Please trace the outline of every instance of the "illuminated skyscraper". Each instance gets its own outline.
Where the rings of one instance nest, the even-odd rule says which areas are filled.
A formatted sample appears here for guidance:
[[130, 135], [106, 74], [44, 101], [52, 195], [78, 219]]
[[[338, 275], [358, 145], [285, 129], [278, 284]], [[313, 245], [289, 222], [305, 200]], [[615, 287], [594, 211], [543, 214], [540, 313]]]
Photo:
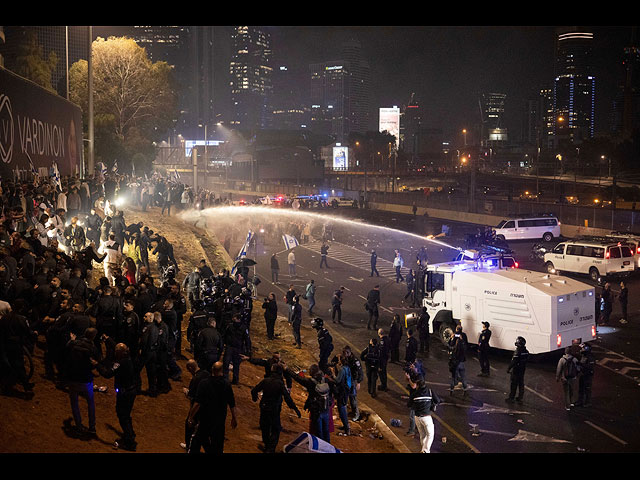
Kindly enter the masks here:
[[504, 118], [506, 94], [500, 93], [487, 93], [482, 95], [481, 101], [482, 119], [482, 127], [481, 140], [484, 145], [487, 145], [487, 142], [506, 142], [507, 138], [507, 130], [504, 124]]
[[270, 33], [261, 27], [239, 26], [234, 28], [232, 36], [230, 67], [231, 119], [230, 123], [233, 127], [241, 129], [261, 129], [268, 128], [272, 122], [269, 108], [272, 91], [271, 41]]
[[369, 65], [362, 55], [360, 45], [357, 40], [350, 40], [342, 44], [340, 59], [310, 65], [311, 83], [310, 91], [311, 109], [311, 123], [313, 131], [323, 134], [329, 134], [334, 136], [337, 142], [345, 142], [350, 132], [364, 133], [376, 129], [371, 116]]
[[328, 62], [310, 65], [311, 80], [310, 89], [311, 113], [311, 127], [314, 132], [320, 134], [333, 135], [337, 142], [344, 142], [348, 136], [350, 129], [349, 123], [350, 117], [349, 103], [350, 91], [350, 79], [349, 72], [343, 61], [332, 61]]
[[592, 53], [593, 47], [593, 33], [579, 27], [566, 27], [557, 29], [554, 93], [554, 109], [555, 121], [554, 132], [556, 139], [556, 144], [564, 142], [579, 143], [594, 136], [595, 116], [595, 77], [593, 73]]

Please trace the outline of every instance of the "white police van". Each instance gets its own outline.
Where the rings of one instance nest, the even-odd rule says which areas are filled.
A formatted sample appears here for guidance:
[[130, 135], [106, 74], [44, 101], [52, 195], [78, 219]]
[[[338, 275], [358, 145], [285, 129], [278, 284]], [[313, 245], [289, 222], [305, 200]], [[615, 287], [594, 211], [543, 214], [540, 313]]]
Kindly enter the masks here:
[[555, 238], [560, 237], [561, 231], [561, 224], [555, 216], [549, 215], [535, 215], [503, 220], [495, 227], [496, 237], [505, 240], [521, 240], [542, 239], [549, 242]]
[[634, 253], [636, 269], [640, 269], [640, 234], [631, 232], [612, 231], [610, 235], [607, 235], [607, 237], [611, 237], [627, 243], [630, 247]]
[[548, 273], [570, 272], [589, 275], [593, 281], [607, 276], [632, 273], [635, 268], [634, 252], [629, 244], [606, 237], [583, 237], [559, 243], [550, 252], [543, 255], [546, 269]]

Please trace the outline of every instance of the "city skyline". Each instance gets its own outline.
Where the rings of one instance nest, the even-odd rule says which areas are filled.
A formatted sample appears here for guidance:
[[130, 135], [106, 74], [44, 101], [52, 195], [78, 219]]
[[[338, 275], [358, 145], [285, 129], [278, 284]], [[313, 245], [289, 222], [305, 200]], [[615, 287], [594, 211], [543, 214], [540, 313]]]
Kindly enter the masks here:
[[[465, 123], [465, 118], [469, 119], [467, 125], [477, 123], [479, 112], [478, 100], [482, 94], [492, 92], [506, 94], [505, 121], [512, 138], [519, 137], [524, 105], [527, 98], [536, 94], [545, 85], [552, 86], [554, 78], [556, 26], [500, 26], [496, 27], [476, 26], [451, 26], [417, 27], [409, 26], [357, 27], [308, 27], [287, 26], [273, 28], [274, 58], [297, 62], [318, 60], [338, 50], [341, 42], [353, 37], [361, 42], [364, 57], [368, 60], [371, 68], [372, 96], [371, 105], [376, 108], [405, 105], [413, 92], [425, 113], [427, 127], [441, 127], [447, 132], [457, 132]], [[621, 80], [623, 49], [631, 43], [632, 27], [596, 27], [583, 27], [594, 32], [594, 72], [596, 79], [596, 110], [595, 133], [609, 133], [612, 102], [618, 85]]]
[[[272, 34], [273, 68], [284, 63], [301, 74], [300, 87], [307, 90], [310, 82], [308, 71], [310, 65], [339, 59], [342, 44], [354, 38], [362, 45], [362, 56], [370, 68], [370, 96], [369, 109], [373, 124], [377, 123], [378, 108], [406, 105], [413, 94], [421, 109], [426, 128], [440, 128], [451, 141], [464, 128], [471, 128], [479, 123], [481, 97], [487, 93], [505, 94], [504, 124], [509, 131], [509, 142], [521, 139], [521, 127], [526, 101], [546, 86], [551, 87], [554, 81], [556, 26], [276, 26], [263, 27]], [[584, 28], [594, 33], [593, 52], [595, 83], [595, 134], [610, 133], [612, 106], [622, 74], [623, 49], [631, 44], [632, 26], [588, 26]], [[217, 117], [225, 117], [228, 123], [231, 118], [230, 97], [228, 77], [231, 41], [225, 38], [232, 26], [212, 26], [218, 30], [214, 70], [217, 77], [212, 100]], [[94, 36], [115, 34], [124, 27], [94, 27]]]

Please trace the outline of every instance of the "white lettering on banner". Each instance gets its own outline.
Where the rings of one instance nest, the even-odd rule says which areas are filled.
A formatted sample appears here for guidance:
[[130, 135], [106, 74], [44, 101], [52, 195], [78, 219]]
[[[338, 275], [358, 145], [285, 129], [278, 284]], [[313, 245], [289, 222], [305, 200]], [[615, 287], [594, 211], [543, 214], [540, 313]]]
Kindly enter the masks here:
[[31, 119], [24, 117], [21, 119], [18, 115], [18, 131], [20, 139], [20, 144], [22, 152], [37, 155], [51, 156], [59, 158], [64, 158], [65, 154], [65, 133], [64, 128], [35, 119]]

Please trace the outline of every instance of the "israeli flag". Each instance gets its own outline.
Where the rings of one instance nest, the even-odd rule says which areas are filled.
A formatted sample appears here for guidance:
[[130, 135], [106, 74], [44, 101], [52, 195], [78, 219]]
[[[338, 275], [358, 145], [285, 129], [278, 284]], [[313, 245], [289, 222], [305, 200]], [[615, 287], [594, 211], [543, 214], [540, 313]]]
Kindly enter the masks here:
[[180, 179], [180, 176], [176, 168], [174, 168], [174, 177], [176, 181]]
[[285, 244], [286, 249], [288, 250], [293, 248], [299, 245], [299, 243], [297, 239], [293, 236], [287, 234], [283, 234], [282, 238]]
[[61, 183], [59, 170], [57, 165], [54, 161], [52, 167], [52, 176], [58, 188], [62, 191], [62, 188]]
[[[253, 232], [249, 229], [248, 234], [246, 240], [235, 259], [236, 261], [244, 257], [246, 257], [248, 251], [249, 245], [253, 236]], [[236, 272], [237, 268], [238, 267], [234, 266], [231, 271], [231, 275], [234, 275]]]

